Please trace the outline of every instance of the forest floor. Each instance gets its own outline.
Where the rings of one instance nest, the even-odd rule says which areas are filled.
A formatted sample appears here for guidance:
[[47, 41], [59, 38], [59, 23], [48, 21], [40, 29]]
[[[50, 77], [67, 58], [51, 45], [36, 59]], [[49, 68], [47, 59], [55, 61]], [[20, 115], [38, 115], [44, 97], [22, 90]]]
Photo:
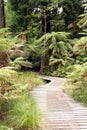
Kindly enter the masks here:
[[41, 76], [45, 79], [51, 80], [51, 82], [44, 85], [40, 86], [36, 88], [31, 92], [33, 96], [34, 96], [37, 101], [40, 108], [43, 114], [43, 118], [41, 122], [42, 129], [45, 130], [87, 130], [87, 107], [85, 107], [81, 104], [75, 101], [63, 92], [62, 88], [61, 88], [64, 83], [64, 79], [60, 78], [44, 76]]

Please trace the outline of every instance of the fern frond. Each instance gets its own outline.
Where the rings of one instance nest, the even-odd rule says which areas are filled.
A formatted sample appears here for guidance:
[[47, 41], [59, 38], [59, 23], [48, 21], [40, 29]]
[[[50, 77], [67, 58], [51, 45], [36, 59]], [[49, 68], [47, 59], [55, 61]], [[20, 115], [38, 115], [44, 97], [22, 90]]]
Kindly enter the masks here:
[[65, 61], [63, 59], [59, 59], [52, 57], [50, 57], [49, 64], [49, 65], [53, 65], [57, 63], [62, 63], [60, 64], [65, 65]]
[[86, 54], [86, 52], [85, 48], [87, 45], [87, 37], [82, 37], [81, 39], [80, 37], [80, 41], [79, 39], [77, 43], [73, 48], [73, 52], [76, 54], [78, 54], [82, 55]]
[[14, 69], [21, 69], [22, 66], [32, 68], [32, 63], [26, 60], [22, 57], [20, 57], [16, 58], [12, 63], [12, 66], [16, 68]]
[[10, 36], [12, 33], [11, 31], [10, 33], [8, 28], [1, 28], [0, 31], [0, 38], [2, 38]]
[[13, 41], [7, 38], [0, 38], [0, 52], [8, 51], [9, 50], [13, 47], [14, 43]]

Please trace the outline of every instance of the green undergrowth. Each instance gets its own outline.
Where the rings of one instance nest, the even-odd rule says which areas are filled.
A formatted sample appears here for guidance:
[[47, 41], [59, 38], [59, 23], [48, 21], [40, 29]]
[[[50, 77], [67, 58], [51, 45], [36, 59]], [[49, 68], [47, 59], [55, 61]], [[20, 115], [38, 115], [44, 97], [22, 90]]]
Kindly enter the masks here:
[[[34, 100], [29, 92], [30, 91], [31, 91], [33, 87], [38, 86], [44, 84], [44, 82], [36, 73], [32, 72], [17, 72], [19, 73], [15, 75], [10, 77], [11, 78], [13, 79], [11, 83], [10, 83], [9, 76], [5, 78], [8, 78], [8, 80], [2, 79], [4, 83], [5, 84], [0, 84], [0, 88], [1, 86], [6, 84], [4, 92], [2, 91], [0, 91], [1, 92], [0, 95], [0, 130], [39, 130], [40, 128], [41, 112], [38, 107], [36, 101], [35, 103], [35, 98]], [[9, 87], [14, 86], [14, 90], [13, 88], [8, 92], [6, 88], [6, 86]], [[9, 84], [10, 86], [8, 86], [8, 82]], [[1, 90], [3, 90], [2, 87]]]
[[19, 90], [21, 90], [25, 91], [32, 90], [33, 87], [39, 86], [45, 83], [44, 80], [41, 79], [36, 73], [32, 72], [26, 72], [22, 73], [24, 72], [19, 72], [18, 77], [15, 77], [14, 80], [17, 87], [17, 90], [21, 91]]
[[82, 103], [87, 106], [87, 63], [82, 64], [84, 65], [74, 65], [73, 68], [72, 66], [73, 70], [67, 77], [67, 79], [65, 85], [63, 86], [63, 90], [72, 97], [76, 100]]
[[3, 126], [7, 126], [6, 125], [8, 126], [6, 127], [13, 128], [13, 130], [26, 130], [30, 129], [31, 130], [35, 130], [39, 129], [39, 125], [41, 117], [41, 113], [37, 106], [37, 105], [34, 99], [29, 95], [22, 95], [24, 96], [20, 96], [13, 98], [9, 98], [6, 102], [6, 98], [4, 101], [2, 105], [3, 111], [5, 115], [3, 120], [1, 121], [4, 121]]

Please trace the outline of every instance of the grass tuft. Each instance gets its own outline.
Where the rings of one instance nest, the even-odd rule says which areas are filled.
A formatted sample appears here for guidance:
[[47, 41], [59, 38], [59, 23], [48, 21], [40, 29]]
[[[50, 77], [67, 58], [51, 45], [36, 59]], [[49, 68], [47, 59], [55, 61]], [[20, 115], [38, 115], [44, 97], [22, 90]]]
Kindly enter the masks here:
[[44, 84], [44, 81], [41, 79], [39, 77], [36, 73], [28, 72], [19, 72], [17, 76], [11, 77], [14, 83], [15, 89], [11, 91], [10, 92], [9, 94], [1, 96], [0, 99], [0, 130], [39, 130], [40, 127], [39, 126], [41, 117], [41, 113], [35, 101], [29, 94], [29, 89], [30, 91], [33, 87], [38, 86]]
[[26, 72], [22, 73], [24, 72], [19, 72], [18, 77], [14, 77], [16, 86], [20, 89], [21, 87], [21, 89], [24, 88], [28, 91], [29, 90], [30, 90], [34, 87], [44, 84], [44, 82], [36, 73], [32, 72]]
[[[12, 104], [10, 109], [7, 113], [7, 122], [8, 126], [12, 127], [16, 130], [16, 129], [19, 130], [23, 129], [25, 130], [26, 127], [26, 130], [28, 130], [28, 128], [30, 128], [34, 130], [39, 127], [38, 125], [41, 118], [40, 110], [38, 109], [36, 103], [32, 97], [28, 95], [24, 95], [19, 97], [18, 97], [13, 100], [15, 101], [12, 101]], [[10, 102], [11, 104], [11, 99]]]

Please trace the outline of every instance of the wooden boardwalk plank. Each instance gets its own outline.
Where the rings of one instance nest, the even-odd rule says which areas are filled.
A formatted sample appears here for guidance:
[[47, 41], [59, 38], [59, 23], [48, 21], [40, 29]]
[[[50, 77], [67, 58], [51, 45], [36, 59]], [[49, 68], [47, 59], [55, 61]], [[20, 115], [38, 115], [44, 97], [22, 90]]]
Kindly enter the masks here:
[[31, 92], [32, 94], [35, 98], [37, 100], [38, 104], [41, 109], [43, 113], [43, 118], [41, 122], [42, 128], [44, 130], [87, 130], [87, 108], [83, 106], [79, 103], [75, 101], [68, 96], [62, 91], [61, 87], [64, 82], [64, 79], [52, 77], [43, 76], [43, 78], [50, 80], [51, 80], [51, 83], [46, 84], [40, 87], [40, 86], [36, 88]]

